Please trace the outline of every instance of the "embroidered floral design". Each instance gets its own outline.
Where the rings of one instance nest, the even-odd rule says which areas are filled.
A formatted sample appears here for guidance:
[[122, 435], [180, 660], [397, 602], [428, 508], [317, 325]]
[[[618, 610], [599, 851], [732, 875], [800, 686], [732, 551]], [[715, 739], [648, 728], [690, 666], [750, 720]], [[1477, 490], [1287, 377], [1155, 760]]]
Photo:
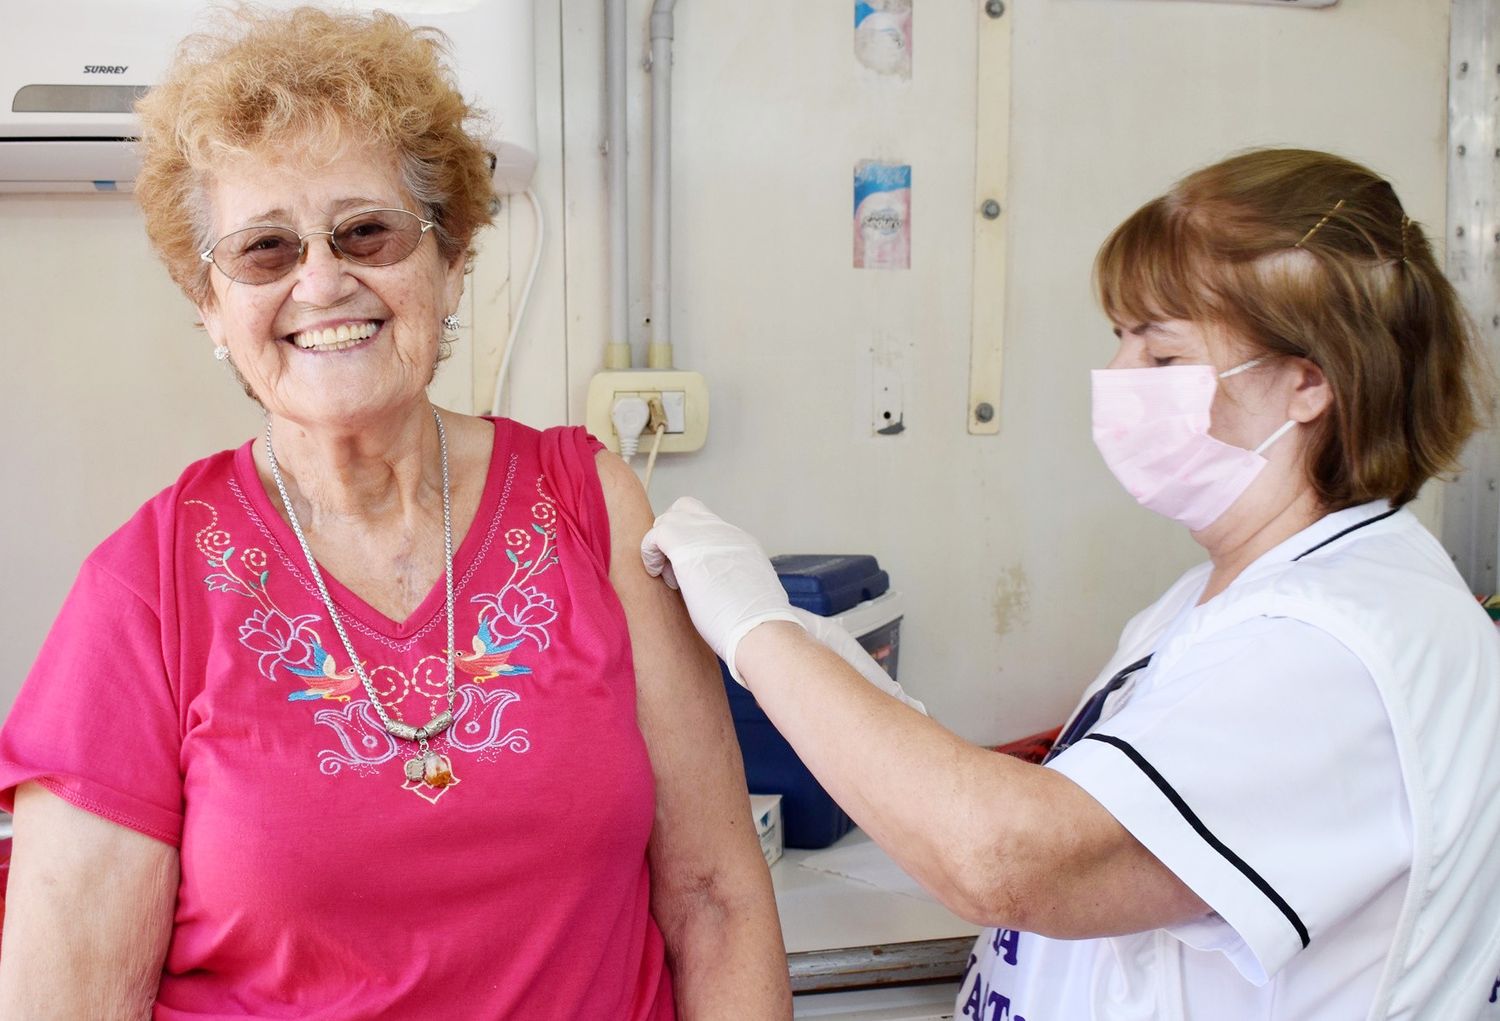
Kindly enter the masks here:
[[556, 503], [543, 487], [543, 478], [537, 477], [539, 500], [531, 507], [534, 519], [529, 528], [513, 528], [506, 532], [506, 556], [511, 565], [511, 574], [499, 592], [476, 595], [470, 601], [480, 605], [477, 630], [471, 641], [471, 653], [459, 653], [454, 666], [482, 683], [497, 677], [531, 673], [530, 667], [510, 662], [511, 654], [529, 640], [542, 652], [550, 645], [548, 628], [559, 616], [555, 602], [531, 582], [556, 562]]
[[240, 642], [260, 655], [258, 665], [263, 676], [274, 681], [277, 666], [284, 666], [289, 670], [311, 670], [319, 661], [321, 653], [325, 657], [310, 626], [317, 618], [311, 614], [289, 620], [278, 611], [255, 610], [239, 630]]
[[[375, 775], [411, 750], [386, 732], [352, 667], [339, 669], [334, 655], [324, 646], [318, 626], [324, 619], [319, 614], [289, 615], [279, 607], [269, 591], [271, 578], [266, 551], [256, 548], [237, 549], [228, 531], [220, 528], [218, 509], [199, 499], [184, 504], [205, 509], [211, 518], [194, 536], [195, 549], [204, 557], [209, 571], [204, 580], [208, 591], [239, 596], [255, 604], [237, 631], [240, 644], [256, 656], [257, 671], [270, 682], [293, 681], [300, 689], [288, 693], [286, 700], [345, 703], [339, 708], [320, 708], [312, 714], [314, 723], [331, 731], [334, 744], [317, 752], [320, 771], [325, 775]], [[457, 685], [453, 727], [430, 744], [437, 754], [463, 753], [491, 762], [504, 752], [525, 753], [531, 746], [526, 728], [505, 728], [501, 716], [522, 697], [513, 690], [477, 686], [495, 678], [530, 675], [534, 668], [510, 660], [528, 642], [541, 652], [551, 646], [550, 628], [559, 617], [556, 603], [536, 580], [556, 563], [556, 505], [539, 478], [530, 528], [512, 528], [504, 535], [511, 574], [499, 591], [473, 596], [479, 608], [469, 652], [455, 655], [455, 669], [474, 681]], [[412, 698], [414, 705], [405, 715], [434, 715], [446, 706], [446, 661], [442, 655], [427, 655], [417, 662], [409, 674], [390, 664], [362, 664], [381, 703], [391, 711]], [[434, 804], [445, 790], [407, 781], [405, 785]]]

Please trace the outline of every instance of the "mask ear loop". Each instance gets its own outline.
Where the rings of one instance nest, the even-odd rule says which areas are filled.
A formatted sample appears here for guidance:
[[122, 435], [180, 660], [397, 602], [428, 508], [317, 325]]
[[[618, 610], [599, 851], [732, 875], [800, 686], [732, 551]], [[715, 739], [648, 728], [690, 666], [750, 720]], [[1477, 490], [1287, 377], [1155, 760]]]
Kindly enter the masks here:
[[1295, 426], [1298, 424], [1295, 420], [1288, 420], [1252, 451], [1255, 455], [1261, 455]]
[[[1261, 455], [1298, 423], [1294, 420], [1289, 419], [1251, 452], [1257, 455]], [[1219, 379], [1225, 379], [1249, 370], [1265, 362], [1271, 356], [1262, 355], [1219, 374]]]
[[1219, 379], [1226, 379], [1256, 367], [1265, 362], [1269, 357], [1269, 355], [1263, 355], [1252, 359], [1230, 369], [1218, 374]]

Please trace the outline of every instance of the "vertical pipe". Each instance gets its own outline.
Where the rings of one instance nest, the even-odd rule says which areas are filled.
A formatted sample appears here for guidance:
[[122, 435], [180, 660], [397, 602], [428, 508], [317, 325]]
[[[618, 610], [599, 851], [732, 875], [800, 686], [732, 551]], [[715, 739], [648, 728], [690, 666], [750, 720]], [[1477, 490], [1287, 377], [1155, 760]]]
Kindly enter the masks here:
[[605, 369], [630, 369], [633, 360], [629, 343], [629, 244], [628, 221], [626, 93], [627, 17], [627, 0], [603, 0], [605, 8], [607, 135], [606, 147], [609, 213], [609, 301], [608, 334], [604, 362]]
[[648, 348], [647, 365], [651, 368], [672, 368], [674, 360], [670, 327], [670, 232], [671, 78], [674, 0], [654, 0], [650, 21], [652, 91], [651, 133], [652, 137], [652, 303], [652, 339]]

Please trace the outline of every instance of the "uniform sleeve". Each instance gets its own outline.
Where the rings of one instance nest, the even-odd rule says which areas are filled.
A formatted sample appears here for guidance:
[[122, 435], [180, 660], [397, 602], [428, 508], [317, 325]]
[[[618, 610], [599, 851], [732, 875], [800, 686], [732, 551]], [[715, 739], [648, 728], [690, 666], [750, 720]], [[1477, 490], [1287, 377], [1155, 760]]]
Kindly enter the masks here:
[[91, 561], [84, 564], [0, 733], [0, 805], [12, 810], [16, 786], [32, 780], [76, 806], [176, 847], [182, 823], [181, 734], [177, 704], [163, 660], [160, 615], [146, 600]]
[[540, 462], [547, 484], [558, 500], [558, 512], [563, 524], [571, 528], [579, 539], [597, 558], [607, 572], [611, 556], [609, 519], [595, 458], [605, 446], [581, 426], [563, 426], [544, 430], [540, 444]]
[[1224, 952], [1247, 980], [1262, 985], [1305, 947], [1362, 908], [1410, 867], [1412, 842], [1408, 809], [1392, 729], [1376, 685], [1361, 659], [1327, 633], [1299, 621], [1277, 618], [1246, 622], [1196, 644], [1160, 676], [1144, 675], [1118, 711], [1049, 764], [1081, 785], [1213, 910], [1212, 916], [1168, 930], [1191, 947]]

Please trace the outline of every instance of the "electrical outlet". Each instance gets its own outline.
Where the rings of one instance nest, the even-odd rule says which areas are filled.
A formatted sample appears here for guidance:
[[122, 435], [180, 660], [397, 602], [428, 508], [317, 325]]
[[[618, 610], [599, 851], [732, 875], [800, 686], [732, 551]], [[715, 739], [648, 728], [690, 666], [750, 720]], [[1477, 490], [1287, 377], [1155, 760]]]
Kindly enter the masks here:
[[662, 391], [661, 398], [667, 421], [666, 435], [676, 435], [685, 433], [686, 391]]
[[[701, 449], [706, 440], [709, 411], [707, 384], [700, 373], [677, 370], [631, 369], [602, 371], [591, 378], [586, 402], [585, 425], [592, 434], [617, 453], [620, 445], [609, 414], [615, 401], [626, 395], [636, 395], [648, 400], [655, 397], [661, 400], [667, 419], [667, 430], [661, 438], [660, 453], [688, 452]], [[648, 434], [641, 437], [639, 450], [643, 453], [651, 448], [652, 437]]]

